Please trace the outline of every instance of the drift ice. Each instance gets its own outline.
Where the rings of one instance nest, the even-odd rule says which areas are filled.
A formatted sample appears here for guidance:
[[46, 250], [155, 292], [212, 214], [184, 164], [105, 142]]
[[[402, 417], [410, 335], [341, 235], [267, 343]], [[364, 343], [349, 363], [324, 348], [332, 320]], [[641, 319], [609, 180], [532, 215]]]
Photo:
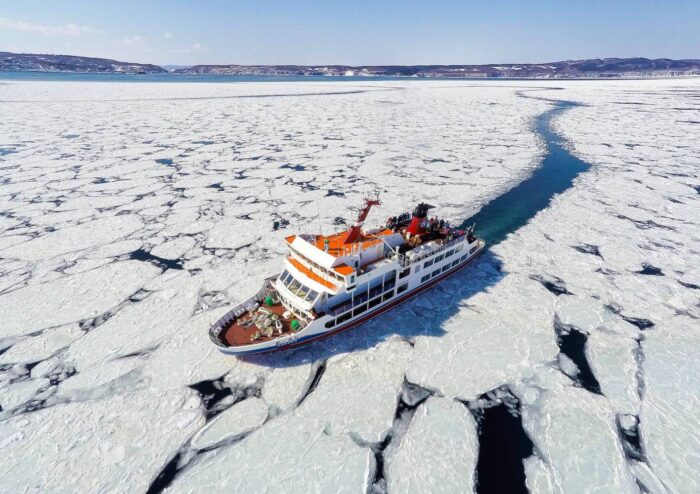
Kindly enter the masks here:
[[427, 216], [433, 206], [423, 203], [418, 204], [412, 214], [406, 213], [388, 219], [385, 228], [365, 232], [361, 228], [372, 206], [381, 204], [378, 200], [366, 199], [356, 222], [349, 230], [331, 235], [293, 235], [285, 238], [289, 249], [283, 273], [267, 279], [257, 294], [229, 311], [208, 330], [212, 341], [226, 354], [245, 355], [299, 346], [354, 327], [398, 305], [459, 270], [482, 252], [485, 242], [474, 235], [472, 227], [466, 230], [451, 228], [448, 222]]

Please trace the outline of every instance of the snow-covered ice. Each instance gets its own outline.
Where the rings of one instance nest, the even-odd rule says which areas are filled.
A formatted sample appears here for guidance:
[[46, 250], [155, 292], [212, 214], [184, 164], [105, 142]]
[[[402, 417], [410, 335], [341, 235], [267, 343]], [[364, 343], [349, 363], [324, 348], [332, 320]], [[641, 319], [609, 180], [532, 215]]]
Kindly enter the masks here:
[[[490, 467], [480, 455], [480, 423], [470, 407], [494, 390], [508, 389], [519, 402], [518, 422], [532, 443], [532, 455], [502, 466], [523, 472], [526, 487], [533, 492], [698, 492], [700, 485], [699, 303], [700, 79], [642, 81], [420, 81], [255, 83], [0, 82], [0, 378], [0, 492], [304, 492], [479, 492], [479, 472]], [[463, 271], [417, 298], [361, 327], [302, 349], [242, 360], [219, 354], [205, 331], [230, 305], [256, 292], [263, 279], [280, 271], [284, 237], [294, 232], [330, 231], [351, 220], [363, 195], [379, 190], [383, 202], [370, 224], [424, 199], [456, 223], [530, 176], [547, 151], [534, 119], [554, 106], [548, 99], [580, 103], [556, 116], [552, 124], [571, 152], [591, 166], [545, 209]]]
[[433, 492], [468, 492], [474, 489], [474, 473], [478, 444], [476, 434], [476, 425], [473, 418], [465, 406], [453, 400], [445, 398], [429, 398], [425, 403], [419, 406], [400, 444], [395, 447], [395, 452], [386, 459], [387, 487], [390, 492], [418, 493]]

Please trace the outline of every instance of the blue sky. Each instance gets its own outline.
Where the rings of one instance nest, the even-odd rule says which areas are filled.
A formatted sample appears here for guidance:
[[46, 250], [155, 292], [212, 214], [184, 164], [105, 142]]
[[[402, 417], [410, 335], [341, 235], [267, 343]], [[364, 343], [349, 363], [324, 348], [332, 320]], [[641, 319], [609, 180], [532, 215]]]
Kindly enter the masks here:
[[62, 1], [0, 0], [0, 51], [76, 54], [161, 64], [230, 63], [253, 64], [463, 64], [554, 61], [569, 59], [636, 56], [682, 58], [700, 58], [700, 0], [650, 1], [646, 0], [474, 1], [341, 1], [204, 1], [66, 0]]

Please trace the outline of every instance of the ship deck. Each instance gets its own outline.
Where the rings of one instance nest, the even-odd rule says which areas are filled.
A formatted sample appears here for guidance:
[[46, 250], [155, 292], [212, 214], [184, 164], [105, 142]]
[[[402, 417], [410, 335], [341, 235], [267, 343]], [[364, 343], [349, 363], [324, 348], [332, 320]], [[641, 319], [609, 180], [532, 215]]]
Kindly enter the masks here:
[[345, 244], [344, 240], [348, 233], [348, 231], [339, 232], [328, 236], [320, 235], [316, 235], [312, 243], [316, 248], [323, 251], [328, 241], [328, 253], [335, 257], [340, 257], [351, 253], [358, 250], [363, 250], [383, 242], [381, 237], [392, 234], [392, 230], [385, 229], [369, 235], [362, 233], [360, 237], [354, 242], [350, 244]]
[[[283, 314], [287, 310], [279, 303], [272, 306], [263, 306], [278, 318], [282, 325], [282, 332], [280, 333], [275, 328], [271, 335], [265, 335], [252, 321], [253, 315], [247, 312], [238, 318], [228, 327], [221, 332], [220, 337], [228, 346], [239, 346], [270, 341], [280, 337], [293, 333], [290, 324], [293, 316], [288, 320], [283, 318]], [[253, 338], [256, 333], [260, 334], [257, 338]]]

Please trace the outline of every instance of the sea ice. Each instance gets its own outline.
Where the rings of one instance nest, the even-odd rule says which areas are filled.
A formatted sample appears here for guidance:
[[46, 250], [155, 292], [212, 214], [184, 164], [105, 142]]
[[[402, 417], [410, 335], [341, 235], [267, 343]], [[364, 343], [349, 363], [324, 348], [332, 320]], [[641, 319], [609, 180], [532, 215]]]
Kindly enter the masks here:
[[470, 492], [474, 490], [474, 471], [477, 459], [478, 445], [475, 421], [465, 406], [453, 400], [445, 398], [430, 398], [418, 407], [405, 434], [391, 456], [385, 459], [385, 465], [388, 491], [405, 493]]
[[268, 416], [268, 406], [263, 400], [256, 398], [250, 398], [238, 403], [224, 411], [220, 414], [197, 435], [193, 438], [192, 447], [199, 449], [212, 446], [214, 444], [249, 432], [261, 426]]
[[0, 423], [0, 437], [5, 438], [3, 448], [3, 460], [0, 464], [1, 477], [0, 492], [13, 493], [21, 489], [39, 492], [69, 493], [86, 490], [107, 492], [130, 491], [145, 491], [155, 471], [179, 445], [181, 441], [204, 424], [201, 412], [198, 408], [188, 408], [184, 405], [194, 392], [182, 390], [163, 392], [153, 390], [144, 392], [119, 395], [103, 400], [64, 404], [11, 418]]
[[[308, 83], [171, 84], [14, 81], [0, 84], [0, 147], [16, 151], [0, 157], [0, 432], [2, 492], [154, 491], [356, 492], [448, 489], [472, 490], [478, 442], [474, 420], [462, 403], [504, 386], [520, 398], [523, 427], [536, 449], [523, 463], [527, 487], [534, 492], [638, 492], [697, 492], [700, 488], [700, 459], [697, 318], [697, 266], [700, 128], [696, 121], [698, 80], [645, 81], [399, 81]], [[554, 116], [553, 125], [571, 151], [592, 166], [543, 210], [463, 271], [373, 322], [303, 349], [243, 360], [220, 354], [207, 338], [207, 328], [231, 305], [255, 293], [263, 279], [282, 271], [283, 237], [294, 233], [331, 232], [353, 221], [362, 196], [380, 191], [382, 204], [368, 220], [369, 227], [424, 200], [456, 224], [529, 176], [547, 151], [534, 119], [554, 106], [550, 98], [582, 103]], [[561, 330], [580, 332], [581, 348], [559, 348]], [[583, 387], [587, 371], [601, 387]]]

